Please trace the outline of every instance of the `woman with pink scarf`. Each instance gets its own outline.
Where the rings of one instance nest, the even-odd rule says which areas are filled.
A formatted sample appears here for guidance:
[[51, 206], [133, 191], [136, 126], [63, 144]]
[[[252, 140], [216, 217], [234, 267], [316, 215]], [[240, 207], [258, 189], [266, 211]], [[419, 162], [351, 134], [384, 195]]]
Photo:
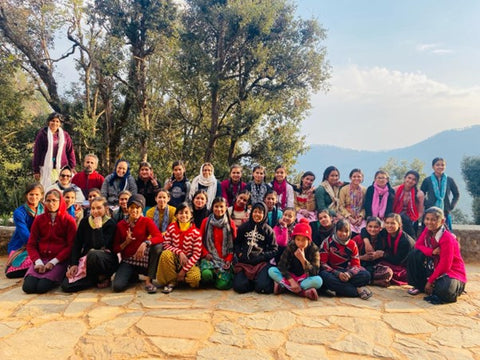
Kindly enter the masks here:
[[395, 192], [389, 183], [389, 176], [387, 172], [383, 170], [380, 170], [375, 173], [373, 184], [367, 188], [365, 199], [365, 213], [367, 217], [372, 216], [376, 216], [383, 220], [385, 219], [386, 215], [392, 213], [393, 204], [395, 197]]

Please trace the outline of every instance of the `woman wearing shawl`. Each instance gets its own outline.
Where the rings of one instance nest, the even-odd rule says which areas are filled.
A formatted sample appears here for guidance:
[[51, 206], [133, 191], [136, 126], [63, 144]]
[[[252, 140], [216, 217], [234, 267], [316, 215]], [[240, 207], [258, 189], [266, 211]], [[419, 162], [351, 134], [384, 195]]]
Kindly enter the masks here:
[[13, 214], [13, 218], [15, 226], [15, 230], [8, 244], [8, 251], [9, 257], [6, 265], [5, 272], [6, 278], [22, 278], [32, 263], [25, 248], [30, 235], [30, 230], [36, 216], [42, 214], [44, 210], [43, 204], [41, 202], [43, 195], [43, 186], [39, 183], [34, 183], [27, 186], [24, 194], [26, 202], [15, 210]]
[[35, 218], [27, 245], [27, 250], [32, 263], [25, 276], [23, 284], [23, 291], [27, 293], [44, 293], [54, 288], [63, 280], [67, 266], [67, 261], [71, 254], [72, 247], [76, 231], [76, 226], [75, 221], [66, 211], [66, 205], [60, 191], [53, 189], [46, 193], [45, 200], [45, 212]]
[[443, 158], [438, 157], [433, 159], [432, 164], [433, 172], [429, 177], [425, 178], [421, 186], [421, 190], [425, 193], [424, 208], [427, 209], [433, 206], [438, 207], [444, 211], [446, 225], [451, 231], [452, 227], [451, 212], [455, 207], [459, 199], [459, 190], [454, 180], [445, 174], [446, 162]]
[[118, 207], [118, 196], [121, 191], [128, 190], [133, 195], [137, 194], [137, 187], [136, 182], [134, 178], [130, 173], [130, 169], [129, 164], [125, 159], [119, 159], [116, 163], [114, 172], [106, 177], [101, 189], [102, 196], [106, 198], [110, 207]]
[[393, 212], [399, 214], [402, 218], [403, 230], [408, 233], [411, 237], [416, 238], [418, 223], [418, 219], [422, 219], [424, 208], [424, 195], [423, 191], [417, 189], [417, 185], [420, 177], [418, 172], [414, 170], [409, 170], [405, 175], [403, 184], [400, 185], [394, 188], [395, 192], [395, 197], [393, 205]]
[[285, 166], [279, 164], [275, 169], [275, 173], [273, 181], [270, 183], [270, 187], [277, 193], [279, 206], [282, 211], [288, 207], [294, 207], [294, 190], [292, 185], [288, 182], [287, 177], [287, 172]]
[[200, 169], [200, 174], [194, 178], [191, 184], [190, 191], [189, 199], [191, 203], [197, 190], [205, 190], [207, 194], [207, 209], [210, 210], [214, 197], [222, 196], [222, 192], [220, 182], [215, 178], [214, 173], [214, 166], [210, 163], [203, 163]]
[[297, 220], [300, 220], [302, 218], [306, 218], [310, 222], [316, 221], [316, 216], [315, 189], [312, 183], [315, 181], [315, 177], [314, 173], [310, 171], [306, 171], [301, 178], [300, 183], [297, 187], [297, 189], [294, 193], [294, 200], [295, 208], [297, 212]]
[[361, 184], [363, 181], [363, 174], [361, 170], [356, 168], [356, 169], [351, 170], [349, 176], [351, 183], [341, 188], [339, 195], [339, 211], [343, 217], [350, 223], [352, 232], [358, 234], [365, 225], [365, 216], [364, 201], [366, 189]]
[[339, 193], [340, 189], [343, 185], [339, 178], [340, 177], [339, 170], [334, 166], [330, 166], [325, 169], [323, 174], [322, 183], [316, 188], [315, 192], [315, 196], [316, 208], [318, 212], [325, 209], [329, 209], [331, 214], [335, 218], [341, 218], [341, 215], [339, 211]]
[[101, 197], [97, 197], [91, 202], [90, 211], [90, 216], [82, 219], [78, 228], [72, 251], [70, 265], [66, 273], [66, 277], [62, 283], [62, 289], [66, 292], [74, 292], [90, 288], [96, 286], [99, 288], [105, 288], [110, 286], [110, 278], [117, 269], [118, 265], [118, 257], [113, 251], [113, 240], [117, 223], [108, 216], [108, 210], [106, 198]]
[[61, 168], [67, 165], [74, 170], [76, 165], [76, 160], [72, 141], [68, 133], [61, 128], [62, 115], [58, 113], [51, 113], [47, 119], [47, 126], [40, 130], [36, 137], [34, 146], [33, 169], [35, 180], [42, 184], [44, 189], [47, 189], [51, 184], [57, 180]]
[[379, 217], [382, 221], [386, 215], [391, 213], [395, 196], [395, 192], [391, 187], [389, 183], [389, 177], [387, 172], [383, 170], [380, 170], [375, 173], [373, 184], [367, 188], [365, 196], [365, 211], [366, 217], [374, 216]]

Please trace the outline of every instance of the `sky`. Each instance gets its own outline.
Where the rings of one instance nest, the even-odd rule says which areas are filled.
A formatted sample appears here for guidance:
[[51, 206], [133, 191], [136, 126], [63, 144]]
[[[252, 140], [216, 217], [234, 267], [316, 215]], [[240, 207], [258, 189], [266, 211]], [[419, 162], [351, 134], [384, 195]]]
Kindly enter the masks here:
[[400, 0], [296, 0], [298, 17], [315, 18], [327, 32], [327, 38], [324, 42], [331, 71], [328, 91], [311, 95], [312, 108], [302, 126], [302, 133], [306, 138], [308, 144], [326, 144], [362, 150], [385, 150], [405, 147], [419, 142], [444, 130], [463, 128], [480, 123], [480, 0]]

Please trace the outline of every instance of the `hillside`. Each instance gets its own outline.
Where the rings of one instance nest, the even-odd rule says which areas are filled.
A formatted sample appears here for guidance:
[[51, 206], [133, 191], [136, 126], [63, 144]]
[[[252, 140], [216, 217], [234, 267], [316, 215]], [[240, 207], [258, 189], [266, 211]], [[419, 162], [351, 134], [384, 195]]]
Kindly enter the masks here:
[[371, 184], [375, 171], [387, 162], [389, 158], [394, 158], [399, 161], [406, 160], [410, 163], [413, 159], [417, 158], [425, 163], [424, 173], [431, 174], [431, 159], [439, 156], [447, 159], [447, 174], [456, 180], [461, 193], [459, 208], [471, 217], [471, 197], [466, 191], [460, 167], [463, 156], [480, 156], [480, 148], [479, 144], [480, 134], [480, 125], [457, 130], [448, 130], [435, 135], [421, 142], [408, 147], [386, 151], [362, 151], [327, 145], [312, 145], [309, 151], [298, 158], [296, 169], [300, 172], [311, 170], [317, 175], [316, 185], [320, 182], [324, 170], [327, 166], [334, 165], [339, 169], [343, 180], [347, 180], [350, 170], [356, 167], [361, 168], [365, 175], [364, 186]]

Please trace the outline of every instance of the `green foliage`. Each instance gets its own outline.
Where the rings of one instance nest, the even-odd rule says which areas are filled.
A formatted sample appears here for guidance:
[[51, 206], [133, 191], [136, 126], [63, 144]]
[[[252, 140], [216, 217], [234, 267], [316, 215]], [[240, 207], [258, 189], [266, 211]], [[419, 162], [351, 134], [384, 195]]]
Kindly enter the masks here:
[[476, 156], [467, 156], [463, 158], [461, 165], [462, 174], [466, 184], [467, 191], [472, 195], [473, 199], [472, 209], [475, 224], [480, 224], [480, 157]]
[[405, 175], [409, 170], [413, 170], [417, 171], [420, 175], [419, 181], [417, 185], [421, 184], [426, 175], [423, 170], [425, 165], [421, 160], [417, 159], [413, 159], [409, 165], [407, 160], [401, 160], [400, 162], [394, 158], [390, 158], [385, 165], [379, 168], [385, 170], [389, 175], [390, 179], [390, 183], [393, 187], [402, 183]]
[[[452, 222], [455, 224], [460, 224], [465, 225], [472, 224], [472, 221], [468, 215], [458, 208], [456, 208], [451, 212], [452, 218]], [[476, 205], [479, 206], [480, 206], [480, 202]]]

